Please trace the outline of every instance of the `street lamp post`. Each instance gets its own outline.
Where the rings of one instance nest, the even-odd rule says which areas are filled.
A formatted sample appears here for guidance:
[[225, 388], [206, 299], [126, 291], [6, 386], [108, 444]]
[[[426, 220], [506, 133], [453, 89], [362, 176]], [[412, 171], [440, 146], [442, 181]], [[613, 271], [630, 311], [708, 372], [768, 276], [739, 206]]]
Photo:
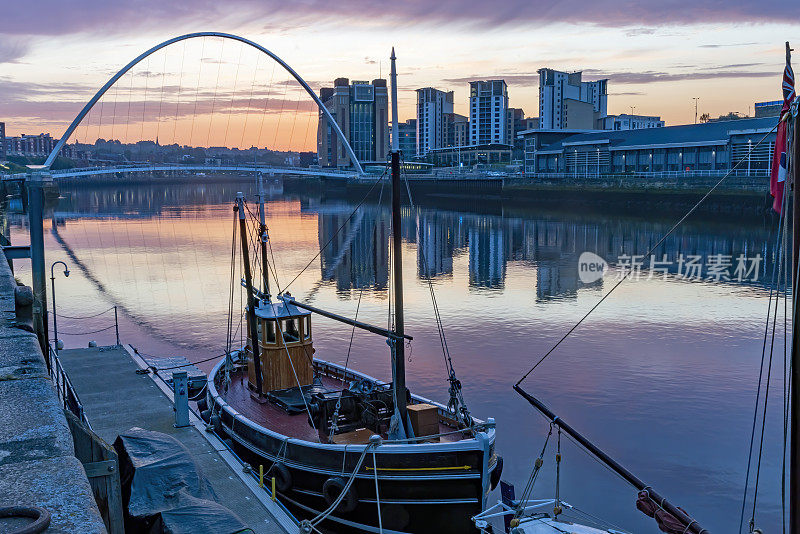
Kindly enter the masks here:
[[57, 327], [56, 297], [55, 292], [55, 284], [54, 267], [58, 264], [64, 265], [64, 276], [68, 277], [70, 273], [65, 262], [61, 261], [56, 261], [51, 266], [52, 309], [53, 311], [53, 326], [54, 336], [55, 352], [58, 353], [59, 347], [59, 343]]

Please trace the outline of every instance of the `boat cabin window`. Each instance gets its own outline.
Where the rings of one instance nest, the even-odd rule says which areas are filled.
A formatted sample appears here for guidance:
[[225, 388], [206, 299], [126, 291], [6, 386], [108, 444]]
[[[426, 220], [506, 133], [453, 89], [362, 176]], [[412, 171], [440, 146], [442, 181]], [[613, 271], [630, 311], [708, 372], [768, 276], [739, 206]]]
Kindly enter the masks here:
[[309, 339], [311, 336], [311, 324], [310, 315], [304, 317], [303, 330], [303, 339]]
[[295, 342], [300, 341], [300, 335], [298, 327], [298, 319], [296, 318], [282, 320], [282, 326], [281, 324], [284, 340], [286, 342]]
[[276, 343], [276, 328], [275, 321], [270, 320], [265, 321], [266, 327], [266, 336], [262, 339], [267, 343]]

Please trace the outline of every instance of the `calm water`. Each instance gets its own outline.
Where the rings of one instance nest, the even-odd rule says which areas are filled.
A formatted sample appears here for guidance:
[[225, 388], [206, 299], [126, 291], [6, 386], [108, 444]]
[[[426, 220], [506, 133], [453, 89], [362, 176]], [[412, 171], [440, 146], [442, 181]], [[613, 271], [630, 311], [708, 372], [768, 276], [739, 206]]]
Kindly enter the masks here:
[[[622, 463], [716, 533], [736, 532], [764, 327], [771, 262], [760, 264], [758, 281], [689, 281], [676, 274], [679, 255], [770, 255], [774, 241], [774, 219], [747, 220], [726, 215], [692, 219], [658, 250], [674, 263], [670, 275], [625, 282], [523, 385]], [[404, 208], [404, 275], [406, 283], [407, 331], [415, 337], [407, 366], [409, 386], [418, 394], [446, 402], [446, 376], [424, 275], [432, 277], [447, 337], [468, 406], [476, 416], [497, 418], [498, 446], [505, 459], [505, 478], [521, 489], [547, 432], [547, 424], [510, 386], [614, 284], [614, 269], [601, 281], [584, 286], [578, 278], [578, 255], [589, 250], [610, 261], [622, 254], [643, 254], [669, 227], [674, 215], [632, 218], [616, 210], [530, 210], [466, 200], [459, 209]], [[225, 345], [234, 195], [239, 189], [252, 194], [251, 183], [235, 184], [64, 188], [53, 218], [46, 226], [47, 261], [66, 260], [74, 275], [57, 278], [59, 312], [68, 316], [89, 315], [119, 305], [122, 340], [153, 356], [181, 355], [196, 361], [221, 353]], [[345, 224], [356, 203], [337, 196], [284, 194], [278, 184], [272, 186], [268, 222], [280, 285], [294, 278], [344, 223], [345, 228], [289, 288], [296, 297], [352, 317], [361, 298], [359, 319], [383, 325], [387, 320], [389, 214], [386, 201], [369, 203]], [[634, 532], [657, 532], [655, 524], [635, 510], [635, 491], [565, 439], [561, 496], [570, 503]], [[774, 533], [779, 527], [783, 368], [782, 346], [774, 370], [761, 482], [757, 526]], [[350, 365], [383, 379], [391, 375], [384, 340], [359, 331], [354, 340]], [[74, 335], [113, 325], [113, 313], [88, 320], [60, 319], [59, 326], [67, 346], [113, 342], [113, 329], [86, 335]], [[317, 318], [314, 343], [320, 358], [344, 362], [351, 331], [345, 325]], [[534, 496], [551, 497], [555, 491], [552, 441]], [[23, 218], [12, 219], [12, 242], [28, 242]], [[27, 281], [30, 273], [21, 264], [17, 274]]]

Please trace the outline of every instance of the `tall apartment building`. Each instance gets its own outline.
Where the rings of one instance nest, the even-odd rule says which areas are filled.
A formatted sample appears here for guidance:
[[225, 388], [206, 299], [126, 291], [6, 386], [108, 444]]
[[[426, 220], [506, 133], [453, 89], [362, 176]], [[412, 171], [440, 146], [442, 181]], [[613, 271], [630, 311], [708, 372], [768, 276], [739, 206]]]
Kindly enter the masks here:
[[[346, 78], [336, 78], [333, 88], [321, 88], [320, 99], [331, 114], [351, 146], [359, 162], [385, 161], [389, 153], [388, 96], [386, 79], [378, 79], [371, 81], [350, 81]], [[320, 110], [318, 133], [318, 158], [320, 166], [341, 167], [351, 167], [352, 162], [343, 144], [339, 139], [324, 113]]]
[[446, 133], [445, 114], [453, 114], [453, 91], [446, 92], [430, 87], [417, 89], [417, 152], [418, 156], [424, 156], [431, 150], [446, 147]]
[[442, 148], [453, 147], [466, 146], [468, 137], [468, 126], [469, 122], [468, 117], [454, 113], [447, 113], [443, 115], [444, 131], [444, 136]]
[[553, 130], [570, 129], [598, 129], [598, 122], [607, 117], [607, 78], [591, 82], [582, 81], [582, 72], [567, 73], [546, 68], [538, 69], [540, 78], [539, 89], [539, 108], [540, 128]]
[[6, 153], [6, 143], [5, 126], [5, 122], [0, 122], [0, 160], [5, 159]]
[[507, 85], [504, 80], [470, 81], [469, 145], [504, 144], [510, 144], [508, 137], [508, 104]]

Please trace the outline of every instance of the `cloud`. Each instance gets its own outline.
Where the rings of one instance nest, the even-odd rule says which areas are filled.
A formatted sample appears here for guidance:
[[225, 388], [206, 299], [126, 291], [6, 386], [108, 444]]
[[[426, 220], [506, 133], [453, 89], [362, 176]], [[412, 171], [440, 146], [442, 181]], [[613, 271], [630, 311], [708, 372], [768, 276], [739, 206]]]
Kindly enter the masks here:
[[7, 63], [18, 63], [20, 59], [26, 55], [29, 49], [28, 45], [17, 40], [12, 40], [0, 33], [0, 64]]
[[739, 43], [717, 44], [708, 44], [698, 45], [702, 48], [709, 48], [713, 49], [717, 48], [732, 47], [748, 46], [760, 44], [755, 42], [742, 42], [744, 43]]
[[[287, 120], [295, 114], [303, 115], [296, 120], [306, 121], [308, 113], [316, 115], [318, 109], [314, 101], [303, 95], [287, 96], [267, 88], [253, 91], [251, 99], [249, 90], [243, 91], [231, 98], [230, 93], [217, 93], [203, 90], [184, 94], [178, 99], [178, 86], [164, 86], [164, 100], [159, 95], [147, 100], [142, 99], [141, 91], [134, 92], [133, 99], [119, 98], [116, 104], [108, 92], [83, 122], [95, 128], [102, 124], [104, 128], [114, 124], [118, 126], [157, 122], [170, 122], [178, 118], [213, 116], [215, 121], [223, 120], [229, 115], [247, 115], [251, 118], [265, 114], [269, 115], [280, 114]], [[64, 126], [73, 120], [94, 92], [95, 88], [80, 84], [61, 83], [53, 86], [44, 84], [20, 82], [0, 76], [0, 116], [9, 119], [19, 119], [34, 120], [43, 124]]]
[[645, 27], [639, 28], [632, 28], [626, 31], [625, 34], [628, 37], [634, 37], [644, 35], [651, 35], [655, 33], [655, 28]]
[[611, 84], [643, 84], [695, 80], [727, 78], [748, 78], [776, 76], [776, 72], [727, 70], [716, 70], [712, 68], [704, 71], [677, 72], [673, 73], [654, 71], [630, 72], [609, 72], [593, 69], [587, 69], [583, 71], [585, 77], [603, 79], [608, 79]]
[[332, 11], [330, 2], [319, 0], [288, 2], [281, 0], [202, 0], [167, 2], [160, 0], [140, 0], [136, 2], [109, 2], [105, 0], [39, 0], [36, 10], [21, 6], [4, 10], [4, 31], [8, 33], [50, 35], [60, 35], [77, 33], [128, 34], [146, 29], [150, 31], [221, 23], [271, 29], [284, 27], [288, 21], [293, 25], [310, 23], [324, 16], [327, 24], [347, 20], [370, 26], [465, 25], [485, 29], [504, 27], [540, 25], [562, 22], [637, 29], [679, 24], [692, 25], [708, 21], [716, 23], [757, 23], [770, 22], [791, 23], [800, 21], [800, 13], [790, 0], [762, 3], [740, 0], [698, 2], [691, 0], [598, 0], [590, 3], [577, 0], [495, 0], [488, 9], [485, 3], [456, 0], [390, 2], [386, 0], [341, 0]]
[[539, 73], [508, 73], [506, 74], [484, 75], [476, 75], [452, 78], [446, 78], [441, 81], [452, 84], [464, 84], [473, 81], [477, 81], [495, 79], [504, 79], [508, 84], [525, 85], [538, 85], [539, 81]]

